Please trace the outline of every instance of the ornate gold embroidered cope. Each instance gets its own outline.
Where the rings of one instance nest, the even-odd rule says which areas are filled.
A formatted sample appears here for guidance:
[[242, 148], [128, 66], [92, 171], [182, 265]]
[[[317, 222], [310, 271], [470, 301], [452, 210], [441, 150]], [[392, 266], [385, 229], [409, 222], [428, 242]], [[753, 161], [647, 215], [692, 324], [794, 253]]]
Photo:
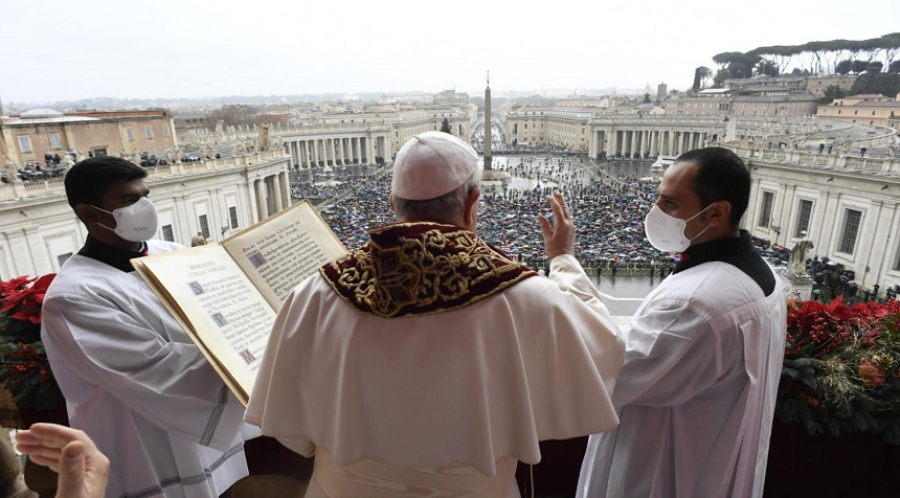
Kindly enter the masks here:
[[474, 233], [456, 226], [431, 223], [401, 223], [370, 230], [370, 241], [336, 261], [320, 268], [320, 273], [335, 292], [356, 309], [385, 318], [426, 315], [454, 310], [467, 306], [501, 291], [537, 273], [512, 260], [495, 248], [478, 238]]

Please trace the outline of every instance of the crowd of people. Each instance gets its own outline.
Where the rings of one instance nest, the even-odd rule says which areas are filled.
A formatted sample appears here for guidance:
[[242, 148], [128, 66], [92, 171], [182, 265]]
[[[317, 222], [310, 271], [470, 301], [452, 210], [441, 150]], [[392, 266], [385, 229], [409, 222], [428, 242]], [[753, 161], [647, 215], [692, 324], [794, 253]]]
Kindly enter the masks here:
[[[494, 169], [509, 173], [514, 181], [500, 186], [483, 185], [478, 220], [478, 235], [505, 253], [533, 268], [544, 268], [548, 264], [542, 248], [541, 233], [536, 217], [551, 211], [544, 197], [556, 189], [566, 197], [573, 212], [579, 236], [575, 254], [586, 268], [610, 272], [623, 267], [638, 265], [655, 272], [668, 271], [672, 264], [671, 256], [653, 248], [646, 239], [643, 223], [656, 198], [656, 185], [633, 177], [621, 177], [615, 180], [594, 178], [576, 163], [556, 157], [523, 158], [517, 157], [498, 161]], [[362, 177], [350, 182], [355, 193], [335, 202], [324, 211], [334, 231], [348, 248], [356, 247], [368, 241], [367, 230], [396, 221], [387, 200], [390, 190], [390, 176]], [[295, 191], [321, 199], [323, 187], [305, 185], [295, 187]]]

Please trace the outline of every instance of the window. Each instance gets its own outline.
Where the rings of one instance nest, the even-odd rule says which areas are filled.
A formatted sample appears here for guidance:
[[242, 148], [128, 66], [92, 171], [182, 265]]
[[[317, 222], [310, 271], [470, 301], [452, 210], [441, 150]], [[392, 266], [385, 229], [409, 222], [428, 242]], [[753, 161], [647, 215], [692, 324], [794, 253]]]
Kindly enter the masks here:
[[231, 206], [227, 209], [229, 209], [229, 215], [231, 227], [233, 229], [238, 228], [238, 217], [237, 213], [236, 206]]
[[73, 254], [72, 252], [68, 252], [68, 253], [58, 255], [57, 258], [59, 266], [62, 267], [63, 265]]
[[145, 127], [145, 134], [147, 139], [153, 139], [153, 131], [152, 126], [148, 125], [146, 126]]
[[59, 133], [51, 133], [50, 135], [49, 133], [49, 138], [52, 150], [59, 150], [62, 148], [61, 145], [60, 137]]
[[170, 137], [171, 135], [170, 129], [168, 124], [164, 124], [162, 125], [163, 137]]
[[134, 131], [132, 127], [127, 127], [126, 130], [127, 137], [129, 142], [133, 142], [135, 140], [134, 135]]
[[763, 198], [762, 209], [758, 223], [758, 226], [762, 228], [767, 228], [770, 226], [771, 216], [774, 199], [774, 193], [770, 192], [763, 192]]
[[810, 220], [813, 206], [813, 202], [809, 200], [801, 200], [800, 202], [797, 223], [794, 237], [799, 238], [803, 236], [802, 232], [809, 231]]
[[172, 225], [163, 225], [162, 227], [162, 231], [163, 241], [174, 242], [174, 237]]
[[210, 237], [209, 226], [208, 227], [207, 215], [199, 215], [199, 220], [200, 230], [205, 238]]
[[854, 209], [845, 209], [845, 218], [842, 236], [838, 251], [844, 253], [852, 255], [854, 252], [861, 221], [862, 212]]
[[25, 135], [21, 135], [23, 136], [18, 136], [19, 145], [21, 153], [31, 153], [32, 150], [29, 137]]

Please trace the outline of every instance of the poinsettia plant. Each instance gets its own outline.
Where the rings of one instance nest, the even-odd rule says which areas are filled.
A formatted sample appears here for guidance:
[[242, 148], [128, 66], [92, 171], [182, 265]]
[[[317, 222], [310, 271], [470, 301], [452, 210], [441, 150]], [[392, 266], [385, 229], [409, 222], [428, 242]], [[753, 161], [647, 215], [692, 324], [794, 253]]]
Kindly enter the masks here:
[[878, 435], [889, 443], [900, 444], [900, 303], [894, 300], [885, 305], [874, 303], [846, 306], [840, 296], [828, 304], [812, 301], [789, 301], [784, 364], [776, 409], [777, 416], [783, 421], [801, 423], [810, 434], [829, 432], [833, 435], [855, 432], [866, 432]]
[[48, 274], [36, 279], [21, 277], [6, 281], [0, 281], [0, 384], [10, 390], [18, 407], [31, 407], [37, 410], [44, 410], [54, 407], [63, 400], [60, 390], [52, 374], [40, 335], [43, 299], [47, 290], [56, 274]]

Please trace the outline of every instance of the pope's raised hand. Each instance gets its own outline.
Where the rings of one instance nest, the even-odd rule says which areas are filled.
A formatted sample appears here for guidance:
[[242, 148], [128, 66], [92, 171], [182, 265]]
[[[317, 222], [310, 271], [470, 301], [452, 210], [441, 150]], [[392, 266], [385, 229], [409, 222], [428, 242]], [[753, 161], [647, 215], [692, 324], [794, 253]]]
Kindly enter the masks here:
[[553, 225], [547, 217], [540, 214], [537, 218], [542, 230], [545, 246], [545, 252], [550, 260], [561, 254], [574, 254], [575, 229], [570, 211], [562, 195], [558, 192], [554, 192], [551, 196], [546, 197], [551, 206], [554, 217]]

